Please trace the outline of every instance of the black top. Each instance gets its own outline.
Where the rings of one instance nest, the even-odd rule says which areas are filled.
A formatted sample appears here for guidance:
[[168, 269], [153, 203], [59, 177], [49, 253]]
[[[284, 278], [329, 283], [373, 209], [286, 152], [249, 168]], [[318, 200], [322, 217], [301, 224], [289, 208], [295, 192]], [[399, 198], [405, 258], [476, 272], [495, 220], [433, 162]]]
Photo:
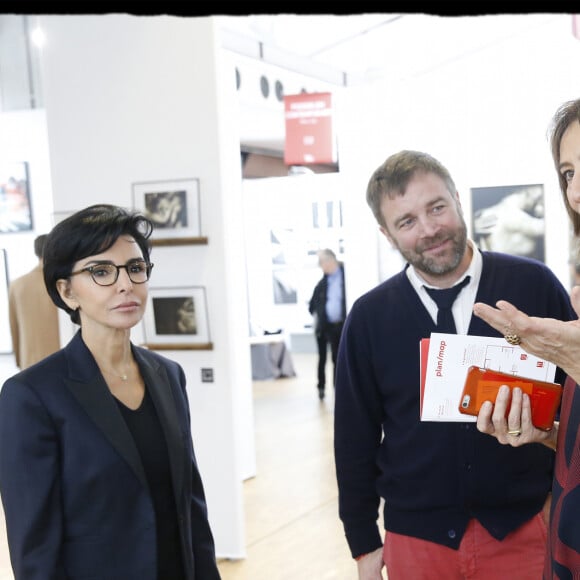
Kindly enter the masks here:
[[145, 393], [141, 406], [135, 410], [130, 409], [117, 399], [116, 400], [134, 440], [140, 455], [149, 486], [156, 516], [157, 548], [157, 567], [159, 580], [185, 580], [183, 566], [175, 500], [172, 487], [172, 482], [166, 442], [155, 408], [146, 388]]

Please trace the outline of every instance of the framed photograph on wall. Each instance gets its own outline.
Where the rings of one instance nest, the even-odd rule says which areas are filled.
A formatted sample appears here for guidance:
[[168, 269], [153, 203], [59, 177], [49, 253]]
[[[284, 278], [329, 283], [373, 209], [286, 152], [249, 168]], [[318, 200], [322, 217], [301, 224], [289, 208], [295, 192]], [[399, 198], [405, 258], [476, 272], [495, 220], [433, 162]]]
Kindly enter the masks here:
[[153, 350], [197, 349], [202, 350], [209, 350], [213, 348], [210, 338], [205, 287], [197, 286], [188, 287], [158, 288], [150, 288], [147, 307], [143, 318], [145, 346]]
[[28, 162], [0, 162], [0, 233], [9, 233], [33, 230], [32, 212], [29, 188]]
[[545, 262], [544, 237], [545, 233], [544, 212], [544, 187], [540, 184], [529, 184], [512, 186], [482, 187], [471, 189], [473, 219], [472, 223], [473, 239], [481, 250], [488, 250], [529, 257]]
[[153, 245], [173, 245], [191, 243], [198, 243], [202, 239], [201, 232], [200, 199], [199, 182], [197, 178], [149, 182], [139, 182], [133, 183], [133, 205], [153, 222], [154, 230], [151, 239]]

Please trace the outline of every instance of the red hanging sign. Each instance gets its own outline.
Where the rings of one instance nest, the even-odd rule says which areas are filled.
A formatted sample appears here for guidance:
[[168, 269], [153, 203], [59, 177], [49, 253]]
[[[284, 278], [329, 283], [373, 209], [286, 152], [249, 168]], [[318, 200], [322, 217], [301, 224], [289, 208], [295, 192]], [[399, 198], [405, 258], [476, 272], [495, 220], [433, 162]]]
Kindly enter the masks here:
[[331, 99], [331, 93], [304, 93], [284, 96], [286, 133], [285, 140], [284, 161], [286, 165], [299, 165], [336, 163], [336, 149], [332, 118]]

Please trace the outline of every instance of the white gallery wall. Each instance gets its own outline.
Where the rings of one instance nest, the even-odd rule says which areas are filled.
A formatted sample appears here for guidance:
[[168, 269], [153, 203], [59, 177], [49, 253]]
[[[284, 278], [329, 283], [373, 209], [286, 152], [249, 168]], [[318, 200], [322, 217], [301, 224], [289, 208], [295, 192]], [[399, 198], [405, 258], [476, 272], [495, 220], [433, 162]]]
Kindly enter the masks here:
[[[339, 260], [343, 259], [344, 241], [341, 210], [341, 173], [298, 175], [257, 179], [245, 179], [243, 183], [246, 260], [248, 272], [249, 311], [251, 330], [259, 335], [261, 330], [283, 330], [287, 335], [305, 333], [313, 335], [312, 320], [308, 307], [314, 287], [322, 275], [318, 262], [317, 250], [328, 247], [334, 251]], [[286, 294], [274, 290], [275, 285], [284, 289]]]

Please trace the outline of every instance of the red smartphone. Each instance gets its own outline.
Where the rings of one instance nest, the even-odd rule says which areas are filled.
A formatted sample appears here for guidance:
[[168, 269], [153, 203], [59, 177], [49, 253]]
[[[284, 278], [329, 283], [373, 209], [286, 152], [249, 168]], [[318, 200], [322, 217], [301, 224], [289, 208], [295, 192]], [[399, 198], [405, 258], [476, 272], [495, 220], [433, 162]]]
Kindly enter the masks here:
[[[460, 413], [477, 416], [482, 403], [488, 400], [494, 403], [499, 389], [503, 384], [511, 388], [518, 387], [530, 396], [533, 425], [539, 429], [548, 430], [552, 428], [562, 395], [562, 387], [559, 383], [546, 382], [474, 366], [470, 366], [468, 370], [464, 387], [458, 407]], [[506, 413], [510, 411], [508, 406]]]

